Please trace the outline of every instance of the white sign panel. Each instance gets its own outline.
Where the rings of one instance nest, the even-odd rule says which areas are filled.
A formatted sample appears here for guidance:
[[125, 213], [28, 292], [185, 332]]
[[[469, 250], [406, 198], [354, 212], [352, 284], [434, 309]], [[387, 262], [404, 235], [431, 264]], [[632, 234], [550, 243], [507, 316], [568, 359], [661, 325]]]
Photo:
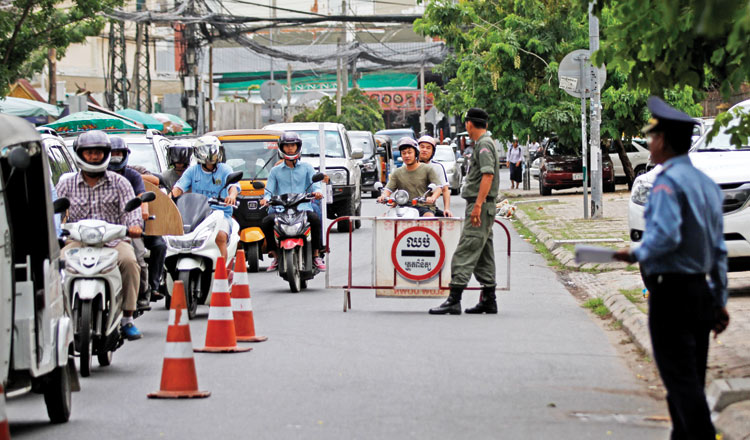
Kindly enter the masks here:
[[563, 89], [563, 90], [575, 92], [578, 86], [578, 78], [576, 77], [564, 76], [560, 76], [559, 81], [559, 88]]

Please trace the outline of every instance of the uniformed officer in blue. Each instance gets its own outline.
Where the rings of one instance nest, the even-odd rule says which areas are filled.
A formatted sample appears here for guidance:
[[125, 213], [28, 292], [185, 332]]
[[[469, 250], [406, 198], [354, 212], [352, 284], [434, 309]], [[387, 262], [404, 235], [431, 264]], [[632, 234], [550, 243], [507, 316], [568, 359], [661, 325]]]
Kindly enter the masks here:
[[728, 326], [727, 297], [727, 250], [723, 238], [722, 193], [717, 184], [693, 166], [688, 155], [694, 121], [686, 114], [673, 108], [653, 95], [647, 102], [653, 118], [645, 129], [653, 163], [664, 165], [653, 185], [645, 210], [646, 226], [641, 246], [633, 250], [626, 249], [617, 252], [616, 257], [620, 261], [639, 262], [644, 282], [649, 292], [649, 326], [655, 361], [667, 391], [667, 401], [673, 425], [671, 439], [715, 439], [715, 433], [704, 391], [710, 331], [720, 333]]

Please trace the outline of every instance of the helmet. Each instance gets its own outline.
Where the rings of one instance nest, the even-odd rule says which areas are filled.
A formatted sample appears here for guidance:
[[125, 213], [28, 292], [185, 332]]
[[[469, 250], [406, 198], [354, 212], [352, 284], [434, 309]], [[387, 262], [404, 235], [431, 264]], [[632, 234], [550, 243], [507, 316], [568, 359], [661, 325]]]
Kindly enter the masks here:
[[[111, 157], [111, 142], [108, 135], [104, 131], [98, 130], [92, 130], [81, 134], [74, 142], [73, 148], [75, 153], [74, 158], [76, 165], [83, 171], [91, 173], [102, 173], [106, 171]], [[90, 163], [85, 160], [83, 156], [83, 151], [90, 149], [99, 149], [104, 151], [104, 157], [99, 163]]]
[[[296, 132], [287, 131], [283, 133], [279, 140], [279, 155], [282, 160], [296, 160], [300, 158], [301, 154], [302, 140]], [[286, 154], [283, 150], [283, 146], [286, 144], [297, 144], [297, 149], [295, 153], [291, 155]]]
[[397, 147], [400, 152], [407, 148], [414, 148], [417, 159], [419, 155], [419, 150], [417, 142], [413, 138], [409, 137], [402, 137], [398, 142]]
[[189, 142], [182, 140], [176, 141], [167, 148], [167, 160], [169, 166], [173, 166], [178, 163], [189, 165], [191, 157], [193, 153], [193, 146]]
[[442, 142], [443, 144], [450, 145], [451, 143], [451, 138], [447, 137], [445, 137]]
[[194, 146], [194, 151], [197, 162], [201, 164], [212, 163], [218, 163], [220, 158], [221, 141], [215, 136], [208, 135], [198, 138]]
[[426, 135], [424, 135], [419, 138], [417, 142], [420, 146], [422, 143], [426, 143], [432, 146], [432, 153], [429, 159], [430, 160], [434, 157], [436, 148], [436, 142], [434, 138], [430, 136]]
[[111, 151], [123, 151], [125, 155], [121, 158], [112, 156], [107, 169], [111, 171], [119, 171], [123, 169], [127, 166], [130, 150], [125, 141], [122, 137], [118, 136], [110, 136], [111, 146]]

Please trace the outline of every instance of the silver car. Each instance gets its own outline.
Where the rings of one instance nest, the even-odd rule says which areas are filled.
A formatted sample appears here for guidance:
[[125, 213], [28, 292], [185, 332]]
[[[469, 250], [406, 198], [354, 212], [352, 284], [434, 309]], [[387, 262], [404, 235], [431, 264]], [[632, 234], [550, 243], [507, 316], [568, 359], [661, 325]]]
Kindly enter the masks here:
[[452, 147], [445, 145], [438, 145], [433, 160], [442, 164], [445, 169], [449, 186], [450, 186], [451, 194], [455, 195], [460, 192], [462, 178], [461, 167], [457, 162]]

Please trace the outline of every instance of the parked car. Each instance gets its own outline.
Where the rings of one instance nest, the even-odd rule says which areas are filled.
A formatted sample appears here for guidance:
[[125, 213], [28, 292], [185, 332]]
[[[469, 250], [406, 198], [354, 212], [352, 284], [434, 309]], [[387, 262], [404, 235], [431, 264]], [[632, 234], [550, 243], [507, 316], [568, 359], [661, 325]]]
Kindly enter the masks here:
[[[646, 145], [645, 139], [635, 139], [628, 143], [623, 143], [628, 158], [632, 166], [635, 176], [638, 176], [647, 172], [647, 167], [650, 156], [650, 153]], [[626, 179], [624, 168], [616, 148], [612, 141], [608, 148], [608, 152], [614, 166], [616, 182], [624, 182]]]
[[441, 163], [445, 169], [451, 193], [455, 195], [460, 192], [462, 180], [462, 176], [460, 164], [457, 162], [452, 148], [447, 145], [437, 145], [433, 160]]
[[[334, 123], [302, 122], [304, 123], [283, 123], [267, 125], [264, 130], [295, 131], [302, 139], [302, 160], [311, 164], [318, 170], [320, 165], [319, 127], [322, 123], [325, 132], [326, 168], [326, 173], [330, 178], [330, 183], [333, 188], [333, 201], [328, 201], [327, 214], [329, 219], [346, 216], [359, 216], [361, 212], [361, 169], [356, 161], [364, 157], [363, 151], [358, 148], [352, 148], [347, 131], [342, 124]], [[339, 221], [336, 226], [339, 232], [349, 231], [349, 221]], [[361, 222], [357, 219], [354, 223], [355, 228], [360, 228]]]
[[417, 137], [415, 133], [412, 129], [407, 127], [407, 128], [390, 129], [380, 130], [375, 133], [375, 135], [381, 135], [388, 136], [391, 141], [392, 153], [395, 167], [397, 168], [401, 166], [403, 162], [400, 158], [400, 153], [398, 150], [398, 141], [403, 137], [410, 137], [415, 140], [417, 140]]
[[694, 144], [707, 132], [712, 129], [715, 119], [713, 118], [694, 118], [696, 124], [694, 127], [692, 138], [692, 143]]
[[77, 170], [74, 159], [71, 154], [70, 150], [67, 149], [63, 138], [58, 135], [53, 129], [44, 127], [36, 129], [41, 134], [42, 144], [47, 155], [50, 171], [50, 175], [53, 185], [56, 185], [62, 175], [69, 172], [76, 172]]
[[[690, 159], [694, 166], [705, 173], [719, 185], [724, 194], [723, 208], [724, 214], [724, 237], [728, 252], [730, 271], [750, 270], [750, 209], [747, 209], [750, 201], [750, 145], [737, 148], [732, 145], [727, 130], [739, 124], [739, 119], [734, 119], [728, 127], [723, 128], [709, 143], [705, 132], [689, 151]], [[628, 217], [630, 237], [633, 242], [641, 241], [645, 227], [645, 207], [654, 181], [663, 168], [658, 164], [654, 169], [638, 177], [634, 182], [629, 203]], [[750, 99], [737, 105], [750, 108]]]
[[348, 133], [353, 148], [359, 148], [363, 150], [364, 157], [359, 162], [361, 170], [361, 190], [364, 192], [370, 191], [373, 198], [379, 196], [379, 192], [375, 188], [375, 182], [381, 182], [381, 169], [379, 157], [376, 153], [376, 143], [372, 133], [368, 131], [349, 131]]
[[[576, 146], [553, 137], [546, 143], [539, 165], [539, 189], [541, 195], [550, 195], [553, 188], [558, 190], [583, 186], [583, 167], [581, 155]], [[603, 192], [614, 192], [615, 186], [612, 162], [604, 159], [602, 166]]]
[[532, 162], [530, 168], [529, 167], [531, 177], [535, 179], [539, 179], [541, 157], [536, 157]]

